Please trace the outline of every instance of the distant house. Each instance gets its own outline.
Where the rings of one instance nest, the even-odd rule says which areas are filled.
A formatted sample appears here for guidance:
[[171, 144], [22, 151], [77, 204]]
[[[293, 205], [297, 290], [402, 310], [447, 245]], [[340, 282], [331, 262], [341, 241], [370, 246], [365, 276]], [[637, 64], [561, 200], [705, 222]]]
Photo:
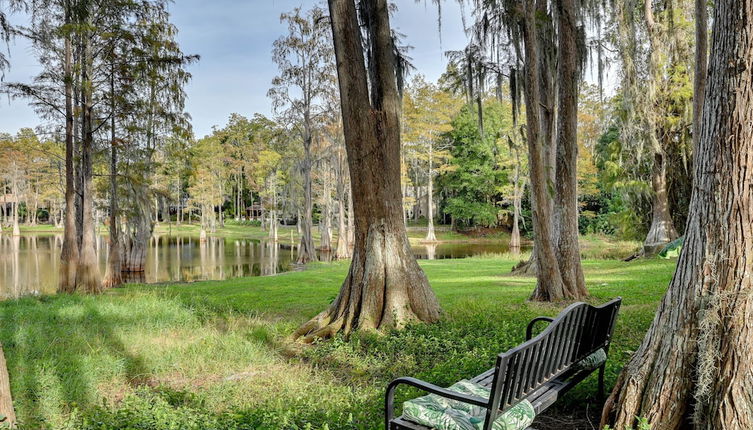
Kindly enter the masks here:
[[261, 219], [262, 216], [264, 211], [263, 207], [259, 204], [253, 204], [250, 206], [246, 207], [246, 215], [248, 220], [257, 220]]

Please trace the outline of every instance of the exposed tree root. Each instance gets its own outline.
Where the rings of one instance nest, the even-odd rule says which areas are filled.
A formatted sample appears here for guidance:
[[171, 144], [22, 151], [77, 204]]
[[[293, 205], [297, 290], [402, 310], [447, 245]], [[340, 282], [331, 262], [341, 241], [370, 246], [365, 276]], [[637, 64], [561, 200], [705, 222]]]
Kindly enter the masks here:
[[526, 261], [521, 261], [516, 265], [512, 269], [511, 274], [514, 276], [537, 276], [538, 268], [535, 259], [535, 253], [533, 253], [530, 259]]
[[440, 316], [440, 309], [436, 297], [430, 287], [424, 273], [413, 258], [408, 258], [410, 250], [407, 244], [407, 237], [393, 234], [385, 234], [385, 225], [376, 225], [369, 230], [366, 247], [354, 255], [350, 270], [335, 301], [327, 309], [304, 324], [292, 335], [293, 339], [309, 344], [318, 338], [330, 338], [341, 332], [346, 337], [355, 331], [379, 331], [402, 327], [415, 321], [436, 322]]

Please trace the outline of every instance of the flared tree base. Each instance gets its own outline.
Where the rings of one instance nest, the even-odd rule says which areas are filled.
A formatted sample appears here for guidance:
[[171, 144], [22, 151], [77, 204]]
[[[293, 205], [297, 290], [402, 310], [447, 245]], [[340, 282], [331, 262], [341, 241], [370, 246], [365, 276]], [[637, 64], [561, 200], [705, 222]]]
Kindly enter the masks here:
[[365, 239], [365, 246], [359, 247], [355, 250], [349, 273], [342, 286], [339, 295], [329, 308], [301, 326], [293, 335], [294, 339], [307, 343], [311, 342], [318, 338], [330, 338], [338, 334], [348, 336], [355, 331], [381, 331], [403, 327], [412, 322], [437, 322], [440, 316], [440, 307], [424, 273], [412, 256], [405, 234], [387, 232], [384, 224], [371, 227]]

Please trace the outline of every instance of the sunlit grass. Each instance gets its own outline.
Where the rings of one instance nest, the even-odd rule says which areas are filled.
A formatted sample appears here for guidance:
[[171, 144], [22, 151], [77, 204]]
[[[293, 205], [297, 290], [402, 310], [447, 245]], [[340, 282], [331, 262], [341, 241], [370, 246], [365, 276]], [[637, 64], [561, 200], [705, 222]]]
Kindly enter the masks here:
[[[299, 348], [285, 340], [295, 327], [326, 307], [336, 294], [348, 268], [348, 262], [316, 263], [304, 271], [275, 276], [157, 286], [133, 285], [95, 297], [75, 295], [24, 299], [0, 304], [0, 338], [8, 361], [16, 409], [24, 428], [137, 428], [141, 429], [186, 428], [323, 428], [381, 428], [383, 390], [389, 380], [400, 375], [412, 375], [443, 385], [472, 376], [492, 366], [495, 355], [522, 341], [527, 320], [539, 314], [555, 315], [564, 305], [527, 303], [536, 279], [509, 276], [509, 270], [522, 256], [506, 255], [421, 262], [444, 309], [443, 321], [433, 325], [420, 325], [384, 336], [355, 336], [349, 343], [339, 339], [312, 347]], [[675, 261], [659, 260], [616, 261], [612, 260], [585, 260], [584, 265], [592, 303], [600, 303], [619, 295], [625, 298], [606, 375], [610, 383], [640, 341], [653, 316], [656, 305], [672, 275]], [[555, 411], [594, 405], [595, 381], [589, 380], [559, 402]]]

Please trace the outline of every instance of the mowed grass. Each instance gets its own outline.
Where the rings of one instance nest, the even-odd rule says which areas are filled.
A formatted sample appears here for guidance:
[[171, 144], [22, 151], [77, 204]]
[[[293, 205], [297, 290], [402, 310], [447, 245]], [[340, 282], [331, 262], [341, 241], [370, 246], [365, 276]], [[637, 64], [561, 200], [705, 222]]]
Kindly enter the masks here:
[[[307, 270], [274, 276], [159, 286], [131, 285], [94, 298], [81, 295], [28, 298], [0, 304], [0, 339], [8, 361], [15, 406], [22, 428], [35, 429], [376, 429], [382, 426], [384, 388], [392, 378], [409, 374], [443, 386], [477, 374], [493, 365], [495, 355], [523, 341], [526, 322], [537, 315], [554, 315], [567, 304], [539, 304], [526, 302], [536, 280], [506, 275], [518, 258], [511, 255], [421, 262], [445, 311], [441, 323], [416, 326], [383, 335], [361, 335], [305, 347], [290, 343], [286, 338], [297, 326], [326, 307], [336, 294], [349, 266], [347, 262], [312, 264]], [[585, 260], [584, 266], [592, 303], [601, 303], [620, 295], [624, 300], [608, 365], [607, 380], [610, 385], [643, 337], [674, 270], [675, 261], [649, 259], [626, 262], [611, 260]], [[537, 428], [582, 428], [558, 418], [570, 410], [598, 412], [595, 377], [590, 378], [562, 399]], [[398, 400], [420, 394], [415, 391], [403, 390]]]

